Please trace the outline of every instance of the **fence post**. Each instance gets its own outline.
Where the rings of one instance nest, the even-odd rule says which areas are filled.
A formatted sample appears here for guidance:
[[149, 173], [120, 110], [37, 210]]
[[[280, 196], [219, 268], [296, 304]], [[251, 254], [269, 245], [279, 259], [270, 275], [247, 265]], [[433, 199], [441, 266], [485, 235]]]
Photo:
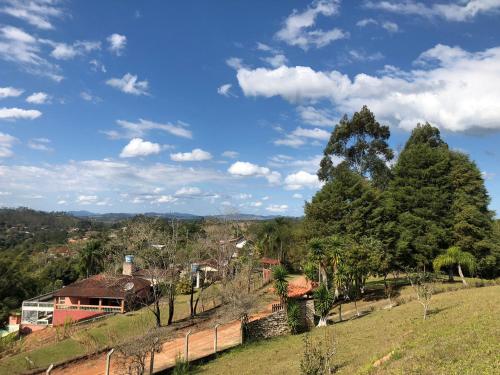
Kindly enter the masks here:
[[46, 371], [46, 375], [50, 375], [51, 372], [54, 366], [55, 365], [51, 364]]
[[243, 341], [244, 331], [244, 324], [242, 319], [240, 319], [240, 343], [238, 344], [242, 345], [244, 340]]
[[214, 328], [214, 351], [215, 355], [217, 353], [218, 345], [218, 328], [220, 325], [221, 324], [216, 324]]
[[110, 365], [111, 355], [113, 354], [114, 350], [115, 349], [112, 349], [107, 353], [106, 358], [106, 363], [105, 374], [108, 375], [109, 375], [110, 371]]
[[189, 336], [191, 335], [191, 331], [188, 331], [185, 337], [185, 351], [184, 358], [186, 362], [189, 362]]

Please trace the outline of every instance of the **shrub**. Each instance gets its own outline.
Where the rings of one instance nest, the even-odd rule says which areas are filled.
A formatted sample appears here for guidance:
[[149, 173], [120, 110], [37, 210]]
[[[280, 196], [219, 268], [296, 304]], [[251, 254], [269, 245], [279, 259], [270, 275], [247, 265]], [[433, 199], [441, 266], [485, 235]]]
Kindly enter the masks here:
[[290, 300], [287, 306], [287, 322], [289, 327], [292, 334], [294, 334], [298, 333], [300, 326], [300, 308], [299, 304], [295, 301], [294, 300]]
[[333, 328], [329, 330], [325, 329], [322, 336], [312, 341], [308, 333], [304, 337], [304, 349], [303, 356], [300, 362], [300, 373], [303, 375], [323, 375], [336, 373], [339, 367], [333, 363], [333, 359], [336, 353], [337, 348], [337, 344], [334, 337]]
[[185, 375], [189, 374], [189, 363], [183, 359], [179, 354], [176, 358], [175, 362], [175, 366], [173, 369], [172, 374], [175, 375]]

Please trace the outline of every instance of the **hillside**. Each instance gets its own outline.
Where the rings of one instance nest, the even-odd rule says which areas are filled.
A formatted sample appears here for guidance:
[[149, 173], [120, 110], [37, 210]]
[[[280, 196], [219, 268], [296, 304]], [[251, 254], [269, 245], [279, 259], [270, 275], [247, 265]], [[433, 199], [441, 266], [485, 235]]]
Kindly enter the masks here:
[[[338, 374], [492, 374], [500, 372], [500, 361], [495, 353], [499, 353], [500, 322], [498, 318], [500, 311], [500, 285], [485, 288], [467, 289], [435, 295], [431, 307], [431, 315], [426, 321], [422, 320], [422, 308], [415, 300], [389, 310], [374, 311], [361, 318], [330, 326], [326, 329], [333, 330], [337, 340], [336, 364], [340, 366]], [[303, 344], [303, 335], [284, 337], [250, 344], [222, 355], [216, 360], [195, 369], [200, 374], [298, 374]], [[394, 353], [391, 359], [376, 369], [372, 364], [393, 351]], [[313, 336], [321, 335], [322, 330], [317, 328], [312, 332]]]
[[26, 208], [18, 208], [14, 209], [2, 208], [0, 211], [0, 250], [14, 247], [22, 243], [27, 240], [34, 244], [38, 243], [55, 244], [66, 242], [67, 234], [71, 229], [81, 231], [85, 231], [90, 229], [92, 225], [89, 221], [74, 217], [61, 212], [48, 212], [38, 211]]

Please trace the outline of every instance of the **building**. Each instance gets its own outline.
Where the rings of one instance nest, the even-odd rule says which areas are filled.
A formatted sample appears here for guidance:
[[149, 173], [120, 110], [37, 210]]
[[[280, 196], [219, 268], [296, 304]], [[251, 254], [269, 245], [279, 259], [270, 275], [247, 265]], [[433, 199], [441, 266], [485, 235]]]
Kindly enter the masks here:
[[21, 332], [27, 333], [44, 328], [51, 325], [61, 325], [68, 321], [74, 322], [110, 313], [123, 313], [129, 311], [139, 305], [150, 302], [151, 282], [145, 278], [134, 275], [133, 257], [127, 256], [123, 265], [123, 274], [119, 276], [112, 276], [104, 274], [96, 275], [73, 283], [53, 292], [24, 301], [22, 306], [21, 323]]
[[52, 325], [53, 314], [54, 310], [54, 297], [52, 293], [48, 293], [43, 295], [42, 295], [23, 301], [21, 314], [20, 331], [23, 333], [30, 333], [34, 331], [40, 330], [48, 326]]
[[133, 308], [139, 304], [147, 302], [149, 298], [151, 285], [148, 281], [142, 278], [128, 275], [122, 275], [117, 277], [100, 274], [74, 283], [54, 292], [54, 302], [53, 319], [52, 324], [57, 325], [64, 324], [67, 320], [77, 321], [109, 313], [123, 313]]

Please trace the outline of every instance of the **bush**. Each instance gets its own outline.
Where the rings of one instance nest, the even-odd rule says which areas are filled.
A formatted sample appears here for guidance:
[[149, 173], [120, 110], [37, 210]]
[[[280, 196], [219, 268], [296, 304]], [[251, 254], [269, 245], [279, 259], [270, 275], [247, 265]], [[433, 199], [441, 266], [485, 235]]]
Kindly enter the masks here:
[[333, 359], [336, 353], [337, 345], [333, 332], [333, 329], [324, 329], [322, 337], [318, 337], [312, 341], [308, 333], [304, 337], [304, 349], [303, 356], [300, 362], [300, 373], [303, 375], [323, 375], [336, 373], [339, 367], [333, 363]]
[[189, 374], [189, 363], [183, 359], [179, 354], [176, 358], [175, 362], [175, 366], [172, 373], [174, 375], [185, 375]]
[[189, 276], [182, 276], [176, 286], [176, 293], [181, 294], [190, 294], [191, 292], [191, 280]]
[[298, 333], [300, 326], [300, 307], [299, 305], [296, 301], [292, 300], [288, 302], [287, 309], [287, 322], [289, 327], [292, 334], [294, 334]]

